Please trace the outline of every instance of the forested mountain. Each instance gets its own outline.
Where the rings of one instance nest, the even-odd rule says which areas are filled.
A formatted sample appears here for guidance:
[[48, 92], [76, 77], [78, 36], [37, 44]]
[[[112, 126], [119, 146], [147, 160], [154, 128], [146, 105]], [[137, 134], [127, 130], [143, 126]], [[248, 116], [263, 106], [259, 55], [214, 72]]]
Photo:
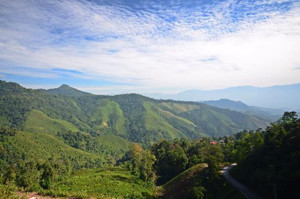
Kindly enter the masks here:
[[171, 139], [183, 137], [190, 138], [198, 138], [202, 136], [218, 136], [229, 135], [243, 130], [263, 128], [268, 124], [268, 121], [256, 116], [234, 111], [217, 108], [202, 103], [173, 101], [167, 100], [156, 100], [136, 94], [131, 94], [111, 96], [104, 96], [88, 94], [64, 85], [56, 89], [44, 90], [38, 90], [26, 89], [15, 83], [8, 83], [2, 80], [0, 83], [0, 125], [5, 125], [29, 132], [45, 132], [54, 134], [58, 132], [78, 131], [85, 132], [93, 136], [104, 135], [116, 135], [131, 141], [147, 144], [162, 138]]
[[233, 110], [246, 113], [251, 114], [257, 115], [263, 118], [265, 118], [269, 120], [275, 121], [281, 117], [281, 116], [284, 112], [284, 110], [278, 109], [266, 108], [254, 106], [249, 106], [246, 104], [240, 101], [234, 101], [226, 99], [221, 99], [219, 100], [215, 100], [203, 101], [203, 103], [220, 108]]

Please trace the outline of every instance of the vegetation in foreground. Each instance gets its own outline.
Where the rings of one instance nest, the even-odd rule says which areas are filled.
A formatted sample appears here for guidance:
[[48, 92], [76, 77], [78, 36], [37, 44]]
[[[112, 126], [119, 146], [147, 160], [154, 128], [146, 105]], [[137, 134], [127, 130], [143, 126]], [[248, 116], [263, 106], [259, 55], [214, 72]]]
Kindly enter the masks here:
[[[208, 165], [204, 163], [194, 166], [181, 173], [166, 183], [162, 187], [161, 193], [161, 198], [169, 199], [170, 198], [174, 199], [189, 198], [208, 198], [229, 199], [227, 198], [234, 199], [243, 199], [246, 197], [241, 193], [239, 192], [220, 175], [215, 178], [208, 181]], [[211, 194], [206, 194], [206, 192]]]
[[73, 175], [67, 178], [62, 181], [55, 184], [48, 190], [41, 192], [47, 195], [58, 196], [69, 196], [81, 198], [86, 198], [90, 197], [97, 198], [155, 198], [155, 188], [152, 183], [146, 182], [140, 179], [125, 168], [121, 167], [110, 167], [112, 168], [94, 169], [85, 169], [76, 171]]
[[240, 162], [238, 167], [232, 171], [235, 178], [254, 189], [264, 198], [297, 198], [300, 194], [299, 186], [300, 178], [300, 121], [295, 112], [286, 112], [282, 118], [282, 119], [268, 127], [264, 133], [264, 144], [257, 150], [252, 152], [251, 155], [247, 156]]

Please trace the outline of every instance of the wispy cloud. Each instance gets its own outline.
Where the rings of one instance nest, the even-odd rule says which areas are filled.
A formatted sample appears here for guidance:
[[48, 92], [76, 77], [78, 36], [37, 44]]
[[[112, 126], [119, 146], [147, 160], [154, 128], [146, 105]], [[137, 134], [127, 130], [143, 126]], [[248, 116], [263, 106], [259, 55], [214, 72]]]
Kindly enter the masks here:
[[[122, 3], [115, 1], [104, 2], [79, 1], [0, 1], [0, 36], [0, 71], [7, 73], [21, 75], [55, 78], [67, 76], [82, 79], [102, 79], [134, 85], [126, 88], [134, 90], [159, 90], [163, 88], [177, 89], [204, 88], [218, 88], [239, 85], [248, 85], [265, 86], [275, 84], [291, 83], [299, 81], [300, 73], [290, 70], [300, 65], [300, 4], [296, 1], [288, 0], [276, 1], [272, 0], [256, 1], [249, 0], [241, 1], [169, 1], [163, 4], [158, 1], [130, 1]], [[117, 90], [122, 88], [111, 86]]]

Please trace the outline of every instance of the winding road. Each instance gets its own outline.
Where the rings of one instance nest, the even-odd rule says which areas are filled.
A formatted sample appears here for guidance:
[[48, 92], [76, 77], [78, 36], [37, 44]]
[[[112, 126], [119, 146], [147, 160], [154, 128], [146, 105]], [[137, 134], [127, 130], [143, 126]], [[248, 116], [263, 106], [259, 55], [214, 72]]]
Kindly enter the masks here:
[[261, 197], [255, 193], [245, 186], [234, 179], [232, 177], [229, 172], [231, 168], [232, 168], [237, 165], [236, 164], [232, 164], [232, 165], [222, 168], [224, 169], [220, 172], [222, 172], [226, 180], [230, 183], [242, 193], [246, 198], [251, 199], [261, 199]]

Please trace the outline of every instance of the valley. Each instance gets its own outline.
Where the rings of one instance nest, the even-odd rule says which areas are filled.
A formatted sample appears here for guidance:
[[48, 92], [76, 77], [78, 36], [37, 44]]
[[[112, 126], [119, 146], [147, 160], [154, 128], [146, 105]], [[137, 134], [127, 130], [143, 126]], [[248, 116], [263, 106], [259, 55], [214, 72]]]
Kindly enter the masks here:
[[[132, 198], [244, 198], [242, 194], [225, 180], [220, 172], [221, 168], [234, 162], [238, 162], [238, 168], [232, 171], [232, 176], [245, 183], [246, 176], [240, 174], [244, 169], [249, 170], [248, 161], [255, 161], [250, 158], [258, 156], [270, 150], [274, 151], [272, 143], [276, 144], [279, 154], [284, 150], [289, 150], [288, 154], [297, 157], [297, 142], [289, 140], [299, 139], [299, 120], [295, 112], [285, 112], [281, 118], [274, 123], [264, 116], [215, 107], [204, 103], [167, 100], [156, 100], [136, 94], [105, 96], [89, 94], [64, 85], [56, 89], [44, 90], [27, 89], [17, 84], [0, 81], [0, 116], [1, 120], [0, 141], [0, 158], [1, 182], [0, 193], [6, 198], [17, 198], [16, 193], [21, 190], [51, 197], [82, 198], [109, 198], [113, 197]], [[289, 169], [285, 176], [292, 176], [296, 171], [294, 166], [300, 163], [288, 160], [284, 163]], [[257, 190], [254, 179], [248, 186]], [[278, 190], [278, 196], [290, 188], [283, 188]], [[259, 194], [268, 197], [268, 193], [258, 189]], [[297, 194], [291, 185], [290, 196]], [[254, 177], [258, 180], [263, 174], [255, 173]], [[279, 174], [283, 178], [287, 178], [295, 181], [294, 177], [284, 177]], [[271, 182], [266, 181], [266, 191]], [[292, 143], [289, 149], [285, 142]], [[260, 172], [264, 173], [266, 168], [262, 167]], [[280, 182], [274, 181], [281, 187]], [[273, 175], [277, 175], [275, 169]]]

